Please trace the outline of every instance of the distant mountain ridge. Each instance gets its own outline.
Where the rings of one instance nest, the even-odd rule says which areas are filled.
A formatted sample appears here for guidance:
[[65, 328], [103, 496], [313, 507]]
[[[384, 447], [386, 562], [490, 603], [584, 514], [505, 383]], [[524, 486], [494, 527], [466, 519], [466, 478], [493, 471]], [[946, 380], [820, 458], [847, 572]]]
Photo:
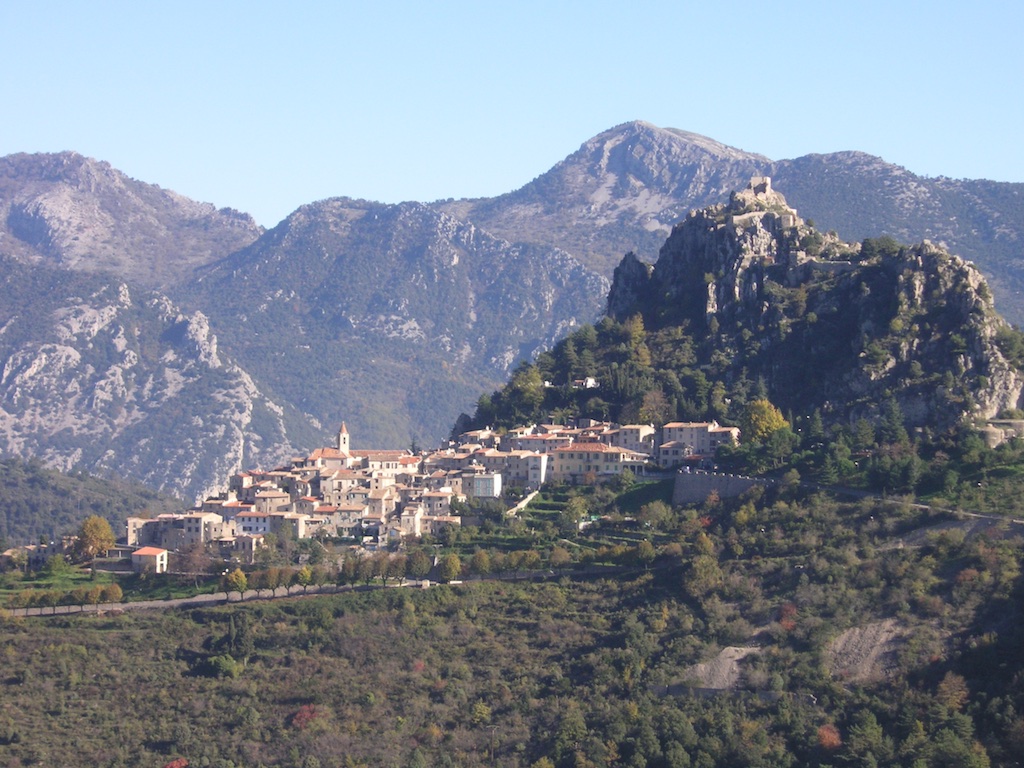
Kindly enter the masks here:
[[107, 164], [70, 152], [55, 154], [18, 154], [0, 158], [0, 252], [26, 261], [88, 272], [111, 272], [143, 287], [163, 289], [190, 279], [193, 269], [252, 242], [264, 231], [246, 214], [197, 202], [162, 188], [134, 180]]
[[656, 252], [674, 223], [693, 208], [719, 201], [772, 163], [768, 158], [734, 149], [703, 136], [673, 129], [663, 129], [644, 122], [631, 122], [606, 131], [585, 142], [576, 152], [519, 190], [492, 199], [440, 204], [505, 238], [556, 242], [596, 271], [609, 275], [624, 252]]
[[437, 203], [499, 236], [530, 242], [554, 243], [608, 277], [624, 253], [632, 251], [653, 261], [674, 223], [694, 209], [727, 201], [730, 191], [743, 188], [752, 176], [768, 175], [793, 206], [823, 229], [833, 229], [846, 241], [889, 235], [904, 243], [929, 239], [978, 264], [988, 279], [1000, 310], [1013, 323], [1024, 326], [1024, 184], [922, 177], [864, 152], [846, 151], [776, 161], [727, 146], [703, 136], [635, 121], [614, 127], [585, 142], [575, 153], [517, 191], [494, 198]]
[[253, 245], [204, 270], [186, 296], [191, 303], [207, 308], [225, 343], [248, 362], [257, 378], [328, 426], [345, 419], [365, 448], [434, 443], [451, 426], [446, 417], [474, 401], [482, 389], [505, 377], [514, 364], [547, 347], [577, 325], [591, 321], [609, 283], [557, 249], [512, 244], [420, 203], [388, 205], [338, 198], [303, 206]]
[[[243, 461], [266, 461], [321, 441], [345, 418], [361, 446], [371, 447], [435, 443], [460, 412], [507, 377], [509, 371], [577, 326], [599, 318], [613, 269], [630, 250], [652, 263], [674, 224], [693, 209], [724, 202], [754, 175], [768, 174], [801, 215], [851, 241], [888, 234], [905, 243], [931, 239], [974, 261], [988, 277], [999, 309], [1014, 322], [1024, 321], [1024, 270], [1020, 250], [1024, 221], [1023, 184], [924, 178], [863, 153], [846, 152], [775, 161], [690, 133], [633, 121], [603, 132], [521, 189], [495, 198], [387, 205], [337, 198], [304, 206], [266, 233], [244, 214], [204, 204], [128, 178], [108, 165], [73, 153], [0, 157], [0, 256], [8, 257], [12, 276], [45, 267], [64, 305], [34, 313], [38, 335], [4, 341], [2, 364], [20, 377], [19, 406], [1, 420], [0, 440], [11, 452], [42, 456], [62, 467], [80, 461], [86, 469], [122, 469], [157, 486], [197, 494]], [[114, 437], [105, 415], [46, 379], [47, 366], [33, 366], [33, 349], [58, 343], [69, 313], [78, 305], [122, 319], [156, 345], [172, 345], [178, 327], [169, 317], [201, 318], [225, 365], [215, 369], [197, 360], [190, 370], [217, 378], [231, 368], [246, 385], [194, 383], [160, 426], [117, 432], [125, 442], [104, 458], [87, 450], [74, 459], [78, 444], [37, 416], [71, 402], [79, 432], [93, 434], [98, 445]], [[263, 406], [216, 438], [184, 415], [207, 406], [194, 398], [244, 390]], [[91, 362], [98, 341], [81, 336], [67, 345], [80, 356], [67, 356], [68, 375], [86, 390], [119, 365]], [[0, 305], [24, 306], [17, 278], [2, 285]], [[174, 455], [201, 443], [205, 458], [189, 470]], [[130, 310], [106, 299], [93, 307], [94, 296], [117, 296], [123, 284], [134, 301]], [[176, 309], [165, 316], [136, 301], [148, 290], [160, 291], [151, 300]], [[103, 330], [101, 347], [116, 359], [123, 341]], [[132, 394], [140, 405], [155, 390], [142, 388]], [[154, 381], [178, 374], [151, 370]], [[143, 472], [134, 456], [144, 455], [150, 469]], [[88, 287], [72, 275], [93, 274]], [[182, 484], [181, 471], [199, 473]], [[147, 352], [147, 364], [163, 365]]]

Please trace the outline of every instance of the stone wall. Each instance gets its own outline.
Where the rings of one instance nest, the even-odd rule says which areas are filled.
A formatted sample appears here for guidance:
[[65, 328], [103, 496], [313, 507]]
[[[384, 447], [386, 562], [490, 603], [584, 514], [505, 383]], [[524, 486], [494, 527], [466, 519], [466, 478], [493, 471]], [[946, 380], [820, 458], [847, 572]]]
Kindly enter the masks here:
[[722, 499], [738, 496], [753, 486], [768, 482], [763, 479], [720, 473], [696, 472], [681, 472], [676, 475], [672, 499], [673, 505], [680, 505], [702, 503], [714, 489]]

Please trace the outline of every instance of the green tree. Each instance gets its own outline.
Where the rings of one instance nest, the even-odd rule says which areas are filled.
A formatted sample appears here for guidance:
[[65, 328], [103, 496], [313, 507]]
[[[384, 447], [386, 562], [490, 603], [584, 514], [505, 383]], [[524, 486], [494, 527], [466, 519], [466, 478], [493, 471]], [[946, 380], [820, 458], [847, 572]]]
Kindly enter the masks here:
[[398, 554], [389, 558], [388, 565], [388, 576], [398, 581], [400, 585], [404, 583], [408, 569], [408, 559], [406, 555], [402, 554]]
[[655, 548], [651, 542], [647, 540], [643, 540], [636, 546], [636, 555], [638, 562], [642, 564], [646, 570], [652, 564], [656, 557], [656, 552]]
[[248, 586], [248, 580], [245, 573], [239, 568], [236, 568], [224, 576], [223, 581], [223, 585], [225, 592], [229, 593], [233, 591], [239, 593], [239, 598], [241, 599]]
[[363, 556], [358, 558], [356, 565], [356, 576], [357, 580], [362, 581], [365, 585], [369, 585], [375, 576], [377, 576], [377, 568], [373, 557], [367, 556]]
[[789, 424], [783, 416], [780, 410], [767, 399], [760, 398], [752, 401], [747, 405], [741, 424], [741, 435], [744, 442], [762, 442], [770, 435], [778, 430], [788, 428]]
[[105, 585], [102, 592], [102, 601], [108, 603], [118, 603], [122, 601], [123, 597], [123, 592], [121, 587], [115, 582]]
[[882, 423], [880, 427], [880, 435], [883, 442], [890, 443], [907, 444], [910, 440], [904, 425], [904, 417], [898, 402], [893, 398], [889, 398], [883, 405]]
[[470, 561], [470, 572], [476, 575], [483, 576], [488, 575], [491, 571], [491, 564], [490, 557], [487, 551], [483, 549], [477, 549], [474, 553]]
[[408, 574], [412, 579], [421, 580], [427, 577], [431, 569], [432, 565], [430, 556], [422, 549], [418, 549], [409, 554], [407, 568]]
[[44, 573], [52, 579], [57, 580], [63, 579], [70, 573], [72, 569], [63, 555], [58, 554], [49, 557], [44, 567]]
[[257, 571], [250, 574], [248, 578], [248, 587], [257, 591], [258, 596], [261, 596], [262, 590], [266, 588], [267, 580], [265, 571]]
[[699, 598], [703, 597], [719, 587], [723, 581], [723, 574], [716, 559], [709, 555], [699, 555], [691, 561], [690, 566], [684, 575], [683, 584], [684, 588], [691, 596]]
[[359, 559], [351, 554], [344, 558], [338, 573], [338, 581], [340, 585], [350, 585], [355, 583], [357, 579], [357, 570]]
[[554, 546], [550, 553], [548, 563], [551, 568], [563, 568], [572, 563], [572, 558], [569, 552], [564, 547]]
[[491, 708], [486, 704], [482, 702], [478, 702], [473, 705], [471, 719], [474, 725], [481, 726], [487, 725], [491, 722], [492, 714]]
[[517, 368], [508, 384], [501, 393], [498, 418], [515, 423], [526, 423], [538, 420], [545, 393], [543, 380], [537, 367], [525, 361]]
[[444, 556], [439, 563], [439, 577], [442, 582], [447, 583], [457, 579], [461, 574], [462, 567], [461, 560], [458, 555], [451, 553]]
[[673, 414], [673, 409], [660, 387], [649, 391], [644, 395], [639, 408], [638, 419], [639, 423], [648, 423], [660, 425], [670, 421]]
[[864, 418], [859, 418], [854, 426], [853, 443], [854, 447], [860, 450], [866, 450], [872, 448], [875, 444], [875, 430], [871, 422]]
[[667, 526], [673, 520], [672, 508], [665, 502], [661, 500], [656, 500], [643, 505], [640, 510], [638, 516], [638, 520], [645, 525], [655, 530], [660, 530]]
[[97, 515], [92, 515], [82, 522], [77, 535], [76, 548], [82, 556], [90, 561], [92, 574], [95, 575], [95, 558], [100, 552], [104, 552], [116, 544], [116, 538], [108, 521], [104, 518]]
[[534, 550], [528, 550], [523, 553], [523, 557], [521, 563], [521, 567], [526, 571], [530, 571], [538, 569], [540, 567], [542, 560], [540, 554]]
[[574, 496], [567, 502], [566, 506], [559, 515], [558, 522], [560, 533], [564, 536], [568, 537], [577, 535], [579, 531], [579, 523], [588, 515], [588, 506], [586, 500], [581, 496]]
[[55, 614], [55, 607], [61, 602], [63, 594], [60, 590], [45, 590], [39, 596], [39, 603], [41, 607], [50, 607]]
[[571, 756], [579, 747], [587, 735], [588, 731], [583, 714], [577, 702], [570, 700], [564, 711], [556, 734], [555, 745], [556, 762], [561, 762]]
[[282, 586], [283, 575], [281, 569], [276, 567], [270, 567], [266, 569], [264, 576], [264, 584], [267, 589], [271, 590], [272, 593], [276, 592], [277, 588]]
[[388, 578], [390, 577], [390, 554], [386, 551], [381, 551], [376, 553], [372, 556], [373, 568], [373, 572], [374, 576], [381, 579], [382, 585], [386, 586]]
[[305, 594], [308, 590], [308, 586], [313, 582], [313, 573], [308, 564], [303, 566], [297, 571], [296, 582], [303, 587], [303, 591]]

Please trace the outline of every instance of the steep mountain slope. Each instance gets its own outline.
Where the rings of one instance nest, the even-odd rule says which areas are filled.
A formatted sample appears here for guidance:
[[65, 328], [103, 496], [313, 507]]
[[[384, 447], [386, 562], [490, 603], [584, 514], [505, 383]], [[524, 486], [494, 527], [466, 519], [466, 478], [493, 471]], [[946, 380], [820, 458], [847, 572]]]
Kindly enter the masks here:
[[[946, 431], [967, 417], [991, 417], [1018, 406], [1024, 385], [1021, 369], [1021, 337], [995, 312], [987, 285], [977, 268], [929, 243], [902, 248], [889, 237], [849, 245], [804, 223], [764, 178], [724, 204], [693, 212], [673, 229], [653, 267], [628, 254], [616, 271], [606, 318], [594, 329], [581, 329], [538, 358], [535, 375], [521, 369], [496, 395], [481, 400], [476, 424], [544, 420], [551, 414], [647, 421], [723, 419], [738, 423], [750, 401], [765, 396], [788, 413], [808, 417], [814, 412], [827, 423], [851, 424], [859, 419]], [[601, 386], [590, 391], [563, 385], [584, 376], [594, 376]], [[539, 389], [544, 379], [560, 386]]]
[[68, 152], [58, 154], [14, 155], [0, 158], [0, 252], [30, 263], [41, 263], [89, 272], [108, 271], [141, 286], [161, 288], [188, 278], [193, 268], [221, 257], [254, 241], [262, 231], [248, 215], [196, 202], [167, 190], [131, 179], [105, 163]]
[[129, 476], [190, 499], [220, 486], [226, 476], [244, 464], [273, 463], [291, 452], [290, 434], [285, 425], [285, 408], [265, 398], [245, 371], [222, 356], [206, 317], [200, 313], [183, 314], [165, 297], [131, 289], [126, 283], [39, 266], [30, 267], [7, 258], [1, 260], [0, 304], [0, 452], [38, 458], [58, 469], [80, 468], [93, 473]]
[[673, 225], [692, 208], [719, 201], [771, 164], [768, 158], [732, 148], [700, 135], [672, 129], [663, 129], [644, 122], [631, 122], [605, 131], [584, 143], [578, 150], [521, 189], [492, 199], [437, 204], [506, 239], [553, 244], [569, 252], [594, 269], [609, 276], [625, 251], [655, 252]]
[[42, 537], [55, 542], [62, 534], [75, 532], [89, 515], [100, 515], [109, 521], [114, 531], [121, 530], [126, 517], [144, 514], [156, 515], [167, 512], [180, 512], [183, 506], [182, 500], [158, 494], [150, 489], [117, 477], [100, 478], [81, 473], [65, 473], [47, 469], [38, 460], [24, 461], [14, 458], [0, 459], [4, 482], [0, 487], [0, 552], [8, 545], [34, 544]]
[[863, 152], [841, 152], [776, 161], [726, 146], [700, 135], [633, 121], [613, 128], [585, 142], [577, 152], [517, 191], [493, 199], [435, 203], [507, 239], [552, 245], [563, 248], [597, 271], [608, 276], [623, 254], [631, 250], [651, 260], [674, 224], [692, 209], [725, 202], [731, 189], [742, 188], [752, 175], [768, 175], [802, 215], [850, 240], [889, 235], [905, 243], [931, 239], [956, 254], [975, 261], [991, 282], [1000, 309], [1011, 321], [1024, 325], [1024, 185], [981, 181], [924, 178]]
[[816, 407], [847, 421], [860, 416], [879, 417], [884, 400], [894, 397], [911, 425], [947, 428], [966, 415], [995, 416], [1000, 410], [1017, 406], [1024, 380], [1016, 366], [1007, 361], [998, 344], [999, 334], [1009, 329], [992, 307], [991, 296], [980, 273], [966, 262], [927, 242], [909, 249], [868, 243], [862, 248], [824, 237], [802, 223], [782, 196], [765, 185], [733, 196], [729, 204], [695, 212], [675, 228], [663, 247], [646, 285], [632, 285], [629, 292], [641, 298], [630, 310], [619, 306], [617, 285], [610, 295], [609, 304], [620, 317], [640, 311], [650, 328], [685, 322], [708, 346], [707, 351], [729, 362], [716, 366], [727, 380], [744, 375], [763, 379], [771, 396], [787, 408], [803, 412]]
[[329, 428], [344, 418], [363, 446], [408, 445], [411, 440], [434, 442], [448, 430], [452, 415], [475, 400], [480, 390], [502, 380], [512, 365], [547, 346], [576, 325], [593, 320], [608, 283], [557, 249], [513, 245], [421, 204], [384, 205], [335, 198], [301, 208], [257, 242], [204, 272], [187, 299], [209, 312], [225, 342], [263, 382]]

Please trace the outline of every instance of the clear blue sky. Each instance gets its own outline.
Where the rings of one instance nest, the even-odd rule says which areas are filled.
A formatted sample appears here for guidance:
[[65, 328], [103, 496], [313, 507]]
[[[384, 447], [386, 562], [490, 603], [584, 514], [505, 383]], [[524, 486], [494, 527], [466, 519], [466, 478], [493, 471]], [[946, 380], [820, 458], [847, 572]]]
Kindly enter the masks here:
[[0, 0], [0, 153], [72, 150], [104, 160], [131, 176], [203, 201], [244, 210], [269, 227], [303, 203], [339, 194], [388, 202], [496, 195], [519, 188], [606, 128], [634, 119], [695, 132], [774, 159], [852, 149], [869, 152], [921, 175], [1024, 181], [1024, 44], [1024, 4], [1018, 0], [844, 2], [552, 2], [189, 2], [153, 3]]

